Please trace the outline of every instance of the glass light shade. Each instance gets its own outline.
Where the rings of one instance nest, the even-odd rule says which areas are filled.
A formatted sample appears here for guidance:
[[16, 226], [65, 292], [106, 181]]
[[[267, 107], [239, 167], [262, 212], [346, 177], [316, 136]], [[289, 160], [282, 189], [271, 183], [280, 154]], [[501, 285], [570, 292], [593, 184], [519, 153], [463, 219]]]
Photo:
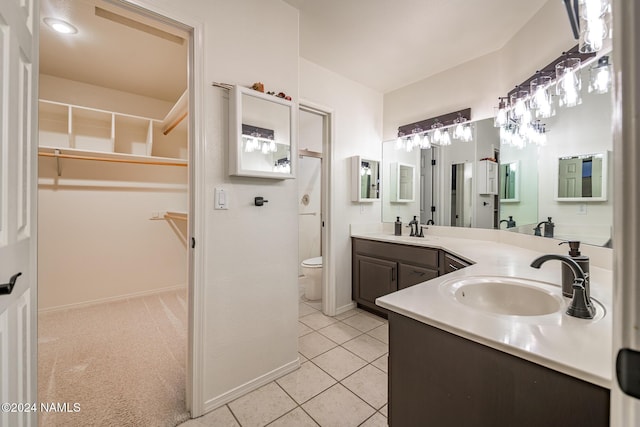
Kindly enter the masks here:
[[588, 90], [590, 92], [594, 92], [599, 94], [603, 94], [608, 92], [611, 86], [611, 65], [609, 64], [608, 57], [604, 56], [598, 60], [597, 64], [590, 68], [589, 72], [590, 74], [590, 80]]
[[536, 109], [543, 109], [547, 108], [551, 102], [551, 97], [549, 93], [548, 89], [551, 83], [551, 76], [543, 75], [539, 75], [531, 81], [530, 86], [530, 92], [532, 95], [530, 102], [531, 108]]
[[579, 0], [579, 21], [580, 33], [579, 52], [586, 53], [597, 52], [602, 48], [604, 40], [610, 36], [609, 25], [609, 18], [610, 4], [609, 0]]
[[429, 149], [431, 148], [431, 144], [430, 139], [428, 133], [425, 133], [422, 140], [421, 145], [420, 144], [421, 149]]
[[510, 99], [510, 104], [512, 107], [512, 113], [515, 119], [519, 119], [524, 113], [527, 108], [528, 108], [526, 103], [528, 94], [527, 91], [522, 90], [518, 90], [511, 94]]
[[469, 142], [473, 139], [471, 126], [467, 125], [464, 127], [462, 138], [462, 140], [465, 142]]
[[502, 107], [498, 107], [495, 116], [494, 123], [494, 127], [501, 127], [505, 126], [508, 120], [508, 111], [506, 107], [504, 106], [500, 106]]
[[433, 135], [433, 141], [437, 143], [441, 142], [443, 135], [443, 133], [441, 129], [440, 128], [436, 128]]
[[559, 97], [559, 105], [570, 107], [580, 104], [581, 102], [580, 92], [581, 88], [581, 80], [579, 72], [580, 64], [580, 58], [567, 58], [556, 65], [556, 92]]
[[441, 143], [444, 147], [445, 146], [451, 145], [451, 138], [448, 129], [445, 129], [442, 133]]
[[398, 150], [402, 149], [404, 147], [404, 143], [402, 137], [399, 136], [396, 141], [395, 145], [395, 149]]

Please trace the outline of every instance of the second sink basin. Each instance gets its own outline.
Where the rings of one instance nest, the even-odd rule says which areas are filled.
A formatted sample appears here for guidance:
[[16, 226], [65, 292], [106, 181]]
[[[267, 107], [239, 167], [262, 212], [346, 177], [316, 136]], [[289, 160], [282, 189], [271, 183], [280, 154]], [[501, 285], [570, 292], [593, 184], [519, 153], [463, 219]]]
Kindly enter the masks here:
[[545, 289], [542, 283], [523, 279], [492, 277], [471, 277], [458, 280], [451, 285], [453, 296], [458, 302], [482, 311], [505, 315], [528, 316], [539, 316], [554, 313], [562, 309], [564, 305], [560, 289], [555, 292], [551, 289]]

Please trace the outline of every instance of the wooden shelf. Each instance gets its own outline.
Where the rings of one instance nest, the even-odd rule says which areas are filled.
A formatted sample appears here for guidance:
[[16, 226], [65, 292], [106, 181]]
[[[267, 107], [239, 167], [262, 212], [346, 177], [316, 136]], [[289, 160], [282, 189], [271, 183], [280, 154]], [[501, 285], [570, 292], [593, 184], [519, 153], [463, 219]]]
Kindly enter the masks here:
[[70, 148], [64, 148], [44, 146], [39, 146], [39, 155], [45, 157], [52, 157], [62, 159], [92, 160], [97, 161], [115, 162], [137, 164], [146, 164], [172, 166], [188, 166], [188, 161], [184, 159], [180, 159], [164, 157], [136, 155], [132, 154], [102, 152], [102, 151], [81, 150]]
[[[39, 100], [39, 156], [71, 159], [174, 166], [187, 166], [188, 147], [186, 133], [173, 136], [169, 139], [157, 130], [162, 126], [162, 120], [45, 100]], [[159, 143], [158, 147], [154, 147], [154, 142]], [[56, 156], [56, 149], [61, 151]], [[156, 153], [165, 155], [159, 157]]]

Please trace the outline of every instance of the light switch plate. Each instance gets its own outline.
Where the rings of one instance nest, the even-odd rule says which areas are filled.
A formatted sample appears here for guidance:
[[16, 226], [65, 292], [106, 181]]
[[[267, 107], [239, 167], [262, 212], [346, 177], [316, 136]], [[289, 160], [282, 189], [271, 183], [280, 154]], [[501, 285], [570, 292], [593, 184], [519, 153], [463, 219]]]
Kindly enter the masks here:
[[219, 210], [225, 210], [229, 209], [229, 194], [227, 190], [223, 188], [215, 188], [214, 201], [214, 209]]

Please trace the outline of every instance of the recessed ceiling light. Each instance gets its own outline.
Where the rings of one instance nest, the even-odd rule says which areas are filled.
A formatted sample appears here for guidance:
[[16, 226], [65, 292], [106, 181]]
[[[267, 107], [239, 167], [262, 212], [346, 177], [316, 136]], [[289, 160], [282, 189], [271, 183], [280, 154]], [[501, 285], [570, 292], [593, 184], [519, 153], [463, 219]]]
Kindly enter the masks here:
[[44, 23], [57, 32], [64, 34], [75, 34], [78, 30], [72, 25], [62, 20], [53, 18], [47, 18], [49, 17], [43, 19]]

